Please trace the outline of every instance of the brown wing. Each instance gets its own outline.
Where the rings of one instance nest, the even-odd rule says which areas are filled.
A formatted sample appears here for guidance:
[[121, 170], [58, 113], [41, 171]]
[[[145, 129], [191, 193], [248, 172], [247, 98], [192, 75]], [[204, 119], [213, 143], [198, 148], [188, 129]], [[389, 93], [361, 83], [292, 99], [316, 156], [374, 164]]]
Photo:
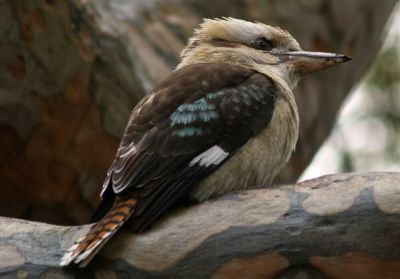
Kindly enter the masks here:
[[[216, 169], [226, 160], [256, 132], [267, 125], [271, 118], [275, 102], [275, 87], [271, 79], [246, 68], [225, 64], [195, 64], [176, 71], [156, 88], [153, 93], [142, 100], [134, 109], [115, 159], [109, 171], [104, 185], [103, 194], [113, 197], [117, 194], [123, 195], [125, 191], [136, 191], [139, 199], [134, 216], [143, 215], [142, 221], [136, 220], [138, 230], [142, 230], [168, 206], [191, 189], [208, 174]], [[214, 146], [221, 148], [228, 155], [215, 163], [191, 164], [192, 160]], [[110, 203], [114, 198], [108, 198]]]

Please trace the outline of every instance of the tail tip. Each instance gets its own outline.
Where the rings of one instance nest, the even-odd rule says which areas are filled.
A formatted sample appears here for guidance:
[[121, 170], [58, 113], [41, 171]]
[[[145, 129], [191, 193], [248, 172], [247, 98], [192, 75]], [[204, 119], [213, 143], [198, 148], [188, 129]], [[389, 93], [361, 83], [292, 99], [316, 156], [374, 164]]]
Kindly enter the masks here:
[[64, 254], [61, 259], [59, 263], [60, 266], [66, 266], [70, 264], [75, 258], [77, 256], [76, 249], [78, 247], [79, 243], [78, 241], [68, 249]]
[[59, 263], [60, 266], [66, 266], [68, 265], [73, 261], [72, 252], [66, 252], [68, 253], [64, 254]]

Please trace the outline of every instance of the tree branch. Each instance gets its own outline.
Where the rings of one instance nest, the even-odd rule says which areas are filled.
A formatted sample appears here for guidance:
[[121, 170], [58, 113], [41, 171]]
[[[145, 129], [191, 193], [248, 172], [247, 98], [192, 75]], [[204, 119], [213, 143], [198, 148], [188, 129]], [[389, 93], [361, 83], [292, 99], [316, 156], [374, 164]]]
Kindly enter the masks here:
[[231, 194], [187, 208], [178, 209], [158, 222], [146, 233], [135, 235], [122, 230], [103, 250], [86, 269], [80, 270], [75, 267], [59, 268], [58, 263], [65, 250], [88, 229], [88, 225], [81, 227], [65, 227], [0, 217], [0, 275], [14, 277], [28, 276], [36, 278], [44, 275], [60, 278], [94, 278], [117, 278], [125, 276], [137, 278], [273, 278], [283, 272], [290, 278], [299, 272], [307, 274], [308, 278], [324, 278], [322, 274], [334, 278], [355, 278], [361, 274], [364, 279], [379, 274], [381, 278], [400, 278], [400, 173], [355, 173], [327, 176], [278, 188], [256, 189]]

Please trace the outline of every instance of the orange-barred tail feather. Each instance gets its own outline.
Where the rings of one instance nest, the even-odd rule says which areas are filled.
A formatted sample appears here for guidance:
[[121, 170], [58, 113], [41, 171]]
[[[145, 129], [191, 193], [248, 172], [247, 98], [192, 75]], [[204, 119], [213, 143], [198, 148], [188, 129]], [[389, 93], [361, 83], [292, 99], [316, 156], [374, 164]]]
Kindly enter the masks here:
[[82, 267], [86, 266], [90, 261], [111, 237], [126, 221], [133, 213], [137, 203], [137, 198], [133, 195], [127, 195], [122, 197], [117, 197], [117, 198], [113, 206], [107, 214], [89, 230], [87, 234], [77, 241], [68, 250], [63, 256], [60, 262], [60, 266], [65, 266], [73, 262]]

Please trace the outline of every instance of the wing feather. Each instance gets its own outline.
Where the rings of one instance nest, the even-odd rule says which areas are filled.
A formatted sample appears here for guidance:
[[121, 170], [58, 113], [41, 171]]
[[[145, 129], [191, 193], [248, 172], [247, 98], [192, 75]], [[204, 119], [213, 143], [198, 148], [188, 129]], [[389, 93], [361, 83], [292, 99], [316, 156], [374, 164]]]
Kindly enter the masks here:
[[246, 68], [225, 64], [196, 64], [179, 69], [157, 87], [151, 95], [146, 97], [135, 107], [115, 159], [109, 170], [102, 195], [122, 195], [126, 192], [136, 192], [139, 198], [133, 222], [135, 230], [142, 230], [174, 202], [183, 196], [206, 176], [215, 170], [254, 135], [267, 126], [272, 116], [276, 95], [275, 87], [271, 79]]

